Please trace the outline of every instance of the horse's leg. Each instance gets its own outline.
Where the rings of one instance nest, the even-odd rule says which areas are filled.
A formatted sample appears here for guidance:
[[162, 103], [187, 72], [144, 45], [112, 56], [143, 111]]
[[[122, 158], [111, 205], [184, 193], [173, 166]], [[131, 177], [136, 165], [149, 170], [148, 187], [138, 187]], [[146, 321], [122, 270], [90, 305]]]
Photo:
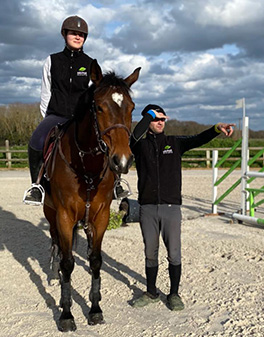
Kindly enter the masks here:
[[64, 212], [63, 217], [60, 213], [57, 217], [58, 221], [58, 226], [59, 238], [61, 253], [60, 269], [61, 295], [60, 305], [63, 310], [61, 315], [59, 319], [59, 324], [58, 326], [59, 330], [64, 332], [69, 331], [75, 331], [76, 327], [73, 316], [70, 309], [72, 304], [71, 291], [71, 274], [74, 268], [74, 259], [72, 253], [73, 227], [75, 227]]
[[51, 250], [50, 265], [53, 272], [53, 278], [55, 279], [59, 279], [59, 274], [60, 254], [60, 250], [59, 246], [58, 233], [56, 225], [56, 211], [45, 204], [44, 205], [44, 214], [50, 225], [51, 245]]
[[101, 295], [100, 290], [101, 282], [100, 271], [102, 263], [101, 248], [101, 244], [103, 233], [100, 238], [93, 238], [93, 241], [88, 235], [88, 259], [90, 263], [90, 267], [92, 274], [92, 278], [91, 289], [89, 294], [89, 298], [92, 304], [89, 314], [88, 319], [88, 324], [92, 325], [104, 323], [103, 315], [99, 303], [101, 299]]

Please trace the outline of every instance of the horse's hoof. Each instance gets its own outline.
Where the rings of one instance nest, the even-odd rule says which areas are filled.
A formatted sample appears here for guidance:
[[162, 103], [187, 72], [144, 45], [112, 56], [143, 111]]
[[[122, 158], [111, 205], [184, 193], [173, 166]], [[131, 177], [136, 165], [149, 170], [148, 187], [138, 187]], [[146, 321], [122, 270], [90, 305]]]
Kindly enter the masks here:
[[75, 324], [73, 317], [72, 319], [60, 319], [59, 322], [58, 327], [59, 331], [66, 332], [71, 331], [75, 331], [77, 328]]
[[101, 313], [91, 313], [90, 315], [89, 313], [88, 319], [88, 323], [89, 325], [104, 324], [105, 322], [103, 318], [103, 314]]

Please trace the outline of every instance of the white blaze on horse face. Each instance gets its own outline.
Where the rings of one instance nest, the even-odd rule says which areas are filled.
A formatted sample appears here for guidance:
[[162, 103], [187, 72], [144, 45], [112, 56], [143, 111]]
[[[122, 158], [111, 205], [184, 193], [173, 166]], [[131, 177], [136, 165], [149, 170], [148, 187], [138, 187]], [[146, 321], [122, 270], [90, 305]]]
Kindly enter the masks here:
[[123, 100], [123, 94], [121, 94], [116, 92], [112, 94], [112, 98], [115, 103], [120, 107], [121, 107]]
[[122, 155], [122, 157], [120, 161], [121, 166], [125, 168], [127, 164], [127, 160], [125, 156], [126, 155]]

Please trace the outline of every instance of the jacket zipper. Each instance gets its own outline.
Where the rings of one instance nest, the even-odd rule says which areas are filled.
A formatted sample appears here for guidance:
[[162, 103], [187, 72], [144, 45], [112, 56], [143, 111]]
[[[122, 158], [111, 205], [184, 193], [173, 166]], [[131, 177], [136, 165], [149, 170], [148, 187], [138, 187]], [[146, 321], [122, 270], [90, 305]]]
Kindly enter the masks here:
[[70, 81], [69, 99], [70, 97], [69, 103], [70, 113], [72, 114], [71, 104], [71, 100], [72, 84], [72, 75], [73, 63], [73, 59], [74, 53], [72, 52], [71, 51], [70, 67], [70, 78], [69, 83]]
[[156, 161], [157, 177], [157, 194], [158, 204], [160, 204], [160, 183], [159, 166], [159, 158], [158, 147], [156, 135], [154, 133], [154, 139], [156, 155]]

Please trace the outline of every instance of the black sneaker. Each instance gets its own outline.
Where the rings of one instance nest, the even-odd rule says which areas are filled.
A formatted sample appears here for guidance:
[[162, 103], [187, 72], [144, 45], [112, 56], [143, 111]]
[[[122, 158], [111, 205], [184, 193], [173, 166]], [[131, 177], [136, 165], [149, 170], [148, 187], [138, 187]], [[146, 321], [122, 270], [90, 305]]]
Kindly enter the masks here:
[[180, 296], [176, 294], [172, 294], [167, 296], [167, 303], [170, 310], [175, 311], [179, 311], [184, 309], [184, 305], [182, 301]]
[[138, 299], [134, 300], [134, 302], [132, 304], [133, 307], [143, 307], [156, 302], [160, 301], [160, 298], [158, 293], [156, 296], [151, 294], [147, 292], [144, 292]]

